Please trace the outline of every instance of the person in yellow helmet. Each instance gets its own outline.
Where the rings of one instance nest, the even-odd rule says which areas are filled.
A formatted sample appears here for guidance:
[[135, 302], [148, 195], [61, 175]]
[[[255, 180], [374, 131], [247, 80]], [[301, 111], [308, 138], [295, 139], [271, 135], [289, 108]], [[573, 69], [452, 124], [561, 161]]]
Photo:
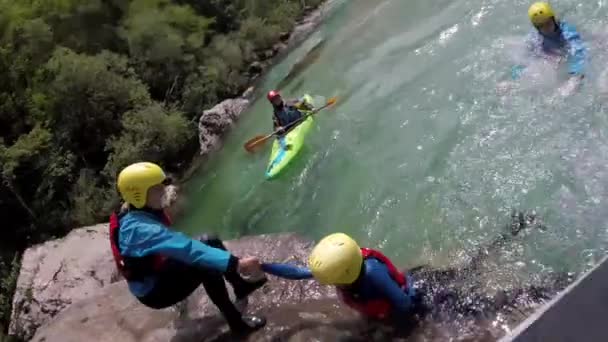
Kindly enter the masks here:
[[[563, 57], [567, 58], [568, 71], [571, 76], [577, 79], [582, 79], [584, 75], [587, 58], [587, 50], [580, 35], [575, 28], [564, 20], [558, 19], [551, 5], [547, 2], [536, 2], [529, 7], [528, 13], [529, 19], [535, 29], [529, 36], [526, 41], [526, 46], [529, 53], [534, 57], [553, 56]], [[512, 68], [512, 79], [518, 79], [526, 67], [523, 65], [518, 65]]]
[[162, 309], [182, 301], [202, 284], [210, 299], [219, 309], [226, 319], [232, 331], [239, 334], [246, 334], [264, 326], [265, 318], [255, 316], [243, 316], [231, 301], [225, 285], [224, 278], [232, 285], [237, 299], [243, 299], [266, 282], [265, 278], [257, 282], [247, 282], [238, 273], [254, 273], [260, 270], [259, 259], [252, 257], [238, 258], [227, 251], [221, 240], [207, 237], [199, 241], [171, 229], [171, 222], [164, 209], [167, 205], [167, 190], [170, 180], [160, 166], [149, 162], [140, 162], [128, 166], [121, 171], [117, 180], [117, 187], [125, 204], [120, 212], [112, 214], [110, 218], [110, 241], [113, 255], [118, 269], [127, 281], [130, 291], [142, 304], [155, 309]]
[[290, 279], [305, 279], [314, 278], [322, 284], [336, 286], [341, 300], [346, 304], [368, 318], [378, 320], [400, 320], [413, 309], [416, 298], [416, 292], [409, 277], [396, 268], [390, 259], [377, 250], [366, 248], [362, 248], [350, 237], [343, 233], [336, 233], [323, 238], [314, 248], [309, 258], [308, 269], [303, 269], [285, 264], [263, 264], [262, 268], [265, 272], [278, 276]]
[[502, 306], [515, 303], [522, 298], [541, 301], [549, 297], [557, 291], [553, 285], [545, 287], [532, 286], [528, 288], [514, 289], [500, 299], [500, 305], [494, 304], [493, 299], [456, 289], [453, 284], [476, 274], [479, 270], [482, 261], [494, 250], [498, 249], [525, 228], [534, 227], [545, 229], [533, 214], [513, 212], [511, 224], [507, 226], [508, 232], [502, 234], [489, 245], [478, 252], [465, 267], [457, 269], [432, 269], [425, 266], [416, 267], [406, 271], [399, 271], [391, 260], [380, 252], [369, 248], [362, 248], [350, 237], [343, 233], [337, 233], [326, 236], [315, 246], [309, 257], [308, 268], [282, 263], [262, 263], [263, 272], [287, 279], [298, 280], [314, 278], [322, 284], [336, 286], [341, 301], [371, 321], [387, 323], [398, 330], [406, 330], [415, 322], [408, 319], [429, 315], [438, 317], [447, 316], [482, 316], [487, 313], [481, 310], [492, 310]]

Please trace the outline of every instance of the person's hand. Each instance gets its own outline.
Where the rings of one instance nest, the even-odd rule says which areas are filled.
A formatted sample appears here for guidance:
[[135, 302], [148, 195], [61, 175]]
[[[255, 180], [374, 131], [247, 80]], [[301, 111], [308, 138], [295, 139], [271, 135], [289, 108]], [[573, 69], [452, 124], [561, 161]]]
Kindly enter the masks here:
[[502, 81], [497, 84], [497, 92], [501, 95], [503, 95], [513, 91], [518, 85], [515, 82], [511, 81]]
[[582, 76], [580, 75], [574, 75], [568, 79], [568, 81], [563, 84], [558, 90], [558, 92], [559, 96], [563, 97], [567, 97], [571, 95], [576, 91], [577, 91], [581, 84], [582, 80]]
[[280, 134], [284, 133], [285, 132], [285, 128], [282, 126], [278, 126], [277, 128], [277, 132]]
[[239, 259], [237, 271], [240, 273], [247, 275], [251, 275], [262, 272], [261, 267], [261, 265], [258, 258], [256, 257], [242, 257], [244, 258]]

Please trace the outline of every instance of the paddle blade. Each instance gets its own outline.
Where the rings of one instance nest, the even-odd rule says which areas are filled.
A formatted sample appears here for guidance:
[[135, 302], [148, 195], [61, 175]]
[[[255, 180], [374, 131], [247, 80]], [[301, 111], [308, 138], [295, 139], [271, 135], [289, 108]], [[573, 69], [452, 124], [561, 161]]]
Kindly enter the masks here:
[[333, 98], [328, 99], [326, 106], [330, 106], [336, 103], [337, 101], [337, 97], [331, 97]]
[[261, 135], [253, 138], [246, 142], [244, 145], [245, 150], [246, 150], [251, 153], [255, 152], [257, 147], [265, 143], [271, 136], [261, 136]]

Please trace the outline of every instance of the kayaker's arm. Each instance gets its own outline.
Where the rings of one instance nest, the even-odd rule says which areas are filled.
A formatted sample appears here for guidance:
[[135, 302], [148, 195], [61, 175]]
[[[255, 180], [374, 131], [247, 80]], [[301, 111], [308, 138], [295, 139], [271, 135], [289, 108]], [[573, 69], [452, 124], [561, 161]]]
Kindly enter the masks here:
[[284, 127], [280, 126], [278, 119], [277, 120], [276, 115], [273, 114], [273, 129], [274, 131], [278, 131], [281, 135], [284, 131]]
[[273, 129], [275, 130], [280, 126], [277, 117], [276, 119], [276, 115], [273, 114]]
[[303, 100], [296, 103], [295, 106], [297, 109], [302, 110], [310, 111], [314, 109], [314, 108], [311, 104], [306, 101]]
[[306, 268], [302, 268], [294, 265], [278, 263], [263, 263], [262, 266], [262, 270], [267, 273], [283, 278], [293, 280], [298, 280], [309, 279], [313, 278], [312, 274], [310, 270]]

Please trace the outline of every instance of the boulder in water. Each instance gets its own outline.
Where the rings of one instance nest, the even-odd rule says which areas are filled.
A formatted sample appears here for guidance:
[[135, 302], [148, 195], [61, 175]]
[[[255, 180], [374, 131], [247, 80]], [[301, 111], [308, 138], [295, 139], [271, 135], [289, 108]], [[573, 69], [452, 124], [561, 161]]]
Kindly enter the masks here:
[[233, 124], [240, 115], [249, 105], [250, 101], [244, 98], [236, 98], [223, 101], [212, 108], [204, 111], [199, 120], [199, 141], [201, 149], [200, 155], [205, 155], [214, 150], [219, 148], [221, 141], [221, 137]]

